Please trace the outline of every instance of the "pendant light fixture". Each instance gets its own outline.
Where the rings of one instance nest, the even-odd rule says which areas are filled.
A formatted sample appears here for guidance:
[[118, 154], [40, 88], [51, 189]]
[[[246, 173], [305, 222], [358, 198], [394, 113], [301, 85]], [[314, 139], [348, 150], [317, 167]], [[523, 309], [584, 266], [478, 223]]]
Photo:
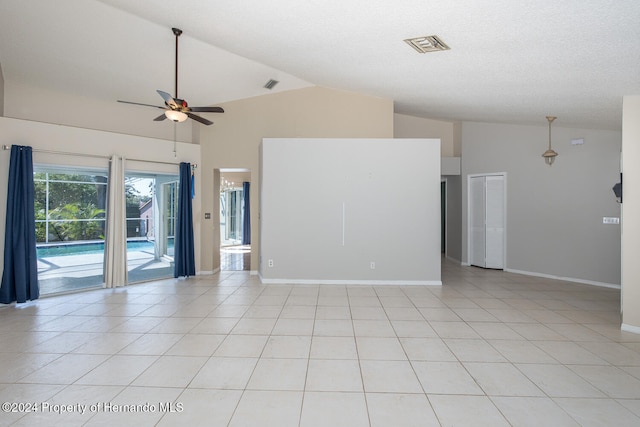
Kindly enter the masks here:
[[558, 156], [558, 153], [554, 151], [551, 147], [551, 123], [558, 117], [550, 116], [546, 116], [547, 120], [548, 120], [549, 132], [549, 142], [548, 149], [541, 155], [544, 159], [546, 164], [550, 166], [554, 163], [556, 156]]
[[170, 109], [165, 111], [165, 116], [169, 119], [175, 122], [181, 122], [185, 121], [188, 117], [187, 114], [177, 110], [172, 110]]

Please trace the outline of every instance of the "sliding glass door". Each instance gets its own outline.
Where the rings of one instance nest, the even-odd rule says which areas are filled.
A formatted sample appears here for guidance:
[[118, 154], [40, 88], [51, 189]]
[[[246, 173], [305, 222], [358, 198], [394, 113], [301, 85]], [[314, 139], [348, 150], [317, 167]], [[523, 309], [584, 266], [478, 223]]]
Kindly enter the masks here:
[[243, 192], [242, 188], [229, 188], [220, 192], [220, 200], [221, 212], [220, 216], [221, 222], [221, 243], [223, 246], [230, 245], [238, 245], [242, 243], [243, 223]]
[[34, 171], [34, 203], [36, 218], [36, 232], [38, 267], [38, 277], [41, 295], [71, 291], [100, 286], [103, 282], [105, 218], [107, 187], [107, 171], [80, 170], [72, 172], [35, 166]]
[[[38, 277], [41, 295], [72, 291], [102, 286], [104, 282], [104, 246], [108, 172], [104, 170], [79, 170], [71, 172], [67, 169], [35, 166], [34, 171], [37, 254], [38, 258]], [[130, 283], [163, 278], [173, 277], [174, 240], [176, 224], [178, 175], [128, 173], [125, 179], [128, 278]]]
[[178, 176], [174, 175], [127, 173], [125, 179], [127, 234], [127, 254], [128, 276], [130, 283], [163, 278], [173, 277], [173, 254], [177, 205], [177, 198]]

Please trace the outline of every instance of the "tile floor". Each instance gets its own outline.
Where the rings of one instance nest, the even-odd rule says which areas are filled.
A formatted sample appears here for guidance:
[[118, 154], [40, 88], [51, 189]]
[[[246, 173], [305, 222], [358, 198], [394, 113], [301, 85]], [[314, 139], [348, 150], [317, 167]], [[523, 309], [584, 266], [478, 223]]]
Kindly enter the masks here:
[[237, 245], [221, 246], [220, 250], [221, 266], [221, 271], [247, 271], [251, 270], [250, 262], [251, 258], [251, 245], [241, 245]]
[[[151, 282], [114, 290], [100, 290], [48, 298], [19, 306], [0, 306], [0, 402], [15, 402], [3, 407], [0, 425], [123, 426], [359, 426], [640, 426], [640, 336], [619, 331], [619, 291], [615, 290], [458, 266], [443, 260], [443, 287], [260, 285], [257, 277], [244, 272], [228, 272], [189, 279]], [[27, 404], [39, 412], [24, 413]]]

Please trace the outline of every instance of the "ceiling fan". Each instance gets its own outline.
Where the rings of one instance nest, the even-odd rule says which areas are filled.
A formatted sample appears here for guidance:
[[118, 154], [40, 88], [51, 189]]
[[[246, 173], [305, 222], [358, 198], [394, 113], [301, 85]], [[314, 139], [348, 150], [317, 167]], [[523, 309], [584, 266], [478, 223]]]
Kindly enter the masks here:
[[154, 119], [154, 121], [162, 121], [167, 118], [175, 122], [182, 122], [189, 118], [206, 125], [211, 125], [213, 122], [197, 115], [193, 112], [208, 113], [225, 113], [222, 107], [189, 107], [185, 100], [178, 98], [178, 39], [183, 31], [177, 28], [172, 28], [175, 38], [175, 98], [168, 93], [157, 89], [158, 94], [163, 98], [165, 106], [159, 106], [134, 102], [118, 100], [118, 102], [137, 105], [148, 106], [165, 110], [164, 113]]

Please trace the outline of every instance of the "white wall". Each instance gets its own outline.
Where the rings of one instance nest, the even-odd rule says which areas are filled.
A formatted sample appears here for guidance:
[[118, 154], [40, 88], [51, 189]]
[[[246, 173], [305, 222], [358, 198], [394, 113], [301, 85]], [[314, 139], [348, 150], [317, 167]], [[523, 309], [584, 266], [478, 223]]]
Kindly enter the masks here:
[[[105, 100], [80, 96], [7, 81], [5, 85], [5, 107], [4, 116], [13, 118], [78, 127], [169, 140], [173, 140], [175, 127], [177, 140], [183, 142], [197, 142], [197, 135], [193, 131], [195, 126], [197, 130], [200, 125], [191, 120], [176, 124], [168, 120], [161, 122], [156, 122], [152, 120], [161, 114], [162, 110], [148, 107], [119, 103], [115, 100]], [[157, 95], [157, 105], [163, 105], [162, 99]], [[134, 99], [129, 101], [139, 101]]]
[[437, 138], [441, 140], [441, 174], [447, 176], [446, 229], [446, 257], [457, 261], [461, 261], [461, 220], [462, 216], [461, 207], [461, 182], [460, 178], [461, 158], [461, 123], [423, 118], [395, 113], [394, 118], [394, 138]]
[[393, 100], [360, 95], [349, 92], [319, 87], [310, 87], [224, 103], [225, 113], [219, 116], [214, 125], [201, 128], [201, 144], [203, 187], [202, 211], [212, 213], [210, 220], [203, 220], [202, 254], [206, 254], [203, 260], [203, 270], [215, 272], [220, 268], [219, 243], [220, 228], [219, 214], [219, 170], [232, 169], [243, 169], [251, 172], [251, 225], [252, 231], [251, 268], [255, 272], [259, 263], [260, 231], [258, 212], [260, 201], [259, 147], [263, 138], [274, 137], [342, 138], [393, 138]]
[[[507, 270], [564, 278], [583, 282], [616, 286], [620, 284], [620, 225], [603, 225], [602, 217], [620, 217], [620, 210], [611, 188], [619, 179], [621, 132], [561, 127], [561, 117], [552, 125], [552, 146], [559, 154], [552, 168], [545, 164], [541, 155], [548, 147], [548, 127], [545, 123], [540, 126], [528, 126], [464, 122], [462, 131], [463, 245], [463, 261], [467, 262], [467, 188], [466, 175], [480, 173], [507, 172], [506, 192], [507, 196]], [[570, 141], [575, 138], [584, 138], [584, 145], [572, 146]]]
[[453, 122], [423, 118], [399, 114], [394, 114], [394, 138], [437, 138], [441, 140], [441, 157], [460, 157], [460, 151], [456, 152], [455, 135]]
[[622, 229], [622, 329], [640, 333], [640, 209], [640, 95], [623, 97], [622, 149], [623, 153], [622, 160], [623, 182]]
[[4, 114], [4, 85], [5, 87], [4, 80], [2, 70], [2, 65], [0, 62], [0, 117], [5, 115]]
[[[103, 156], [120, 155], [129, 159], [126, 163], [127, 170], [144, 172], [145, 171], [178, 174], [178, 163], [182, 161], [200, 163], [200, 146], [192, 144], [178, 143], [176, 157], [173, 152], [174, 143], [170, 141], [57, 125], [0, 117], [0, 145], [26, 145], [34, 148], [33, 164], [43, 164], [82, 167], [100, 167], [107, 169], [108, 159], [77, 156], [56, 155], [37, 151], [46, 150]], [[6, 200], [10, 151], [0, 149], [0, 212], [0, 272], [3, 268], [4, 240], [6, 216]], [[201, 182], [200, 175], [196, 168], [195, 197], [193, 202], [194, 228], [196, 251], [196, 267], [199, 271], [200, 259], [200, 199]], [[176, 163], [174, 165], [132, 161], [137, 159], [160, 162]]]
[[[261, 224], [261, 262], [259, 270], [263, 280], [269, 282], [440, 284], [440, 140], [432, 139], [264, 139], [262, 145], [260, 216]], [[375, 262], [375, 269], [371, 269], [371, 262]]]

